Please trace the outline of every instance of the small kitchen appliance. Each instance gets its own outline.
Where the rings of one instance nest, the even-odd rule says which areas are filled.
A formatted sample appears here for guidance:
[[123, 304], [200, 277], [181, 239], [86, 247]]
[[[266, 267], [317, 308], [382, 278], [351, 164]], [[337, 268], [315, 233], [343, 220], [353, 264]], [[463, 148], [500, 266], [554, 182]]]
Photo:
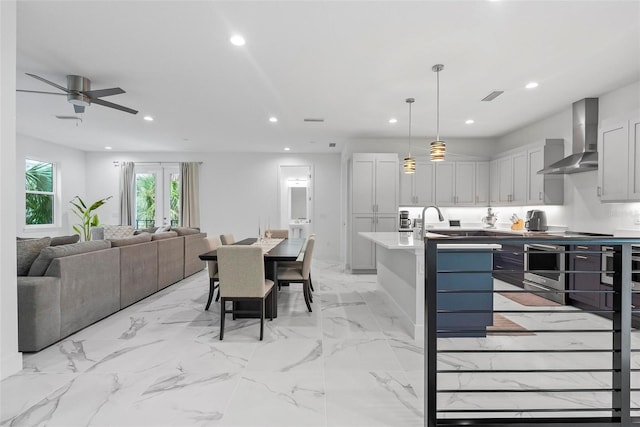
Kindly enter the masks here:
[[548, 229], [546, 215], [545, 211], [539, 210], [529, 210], [526, 215], [525, 226], [528, 231], [545, 231]]
[[497, 221], [497, 213], [492, 211], [492, 209], [490, 206], [487, 210], [487, 215], [483, 217], [482, 218], [482, 223], [487, 225], [486, 229], [487, 228], [495, 228], [495, 225]]
[[409, 211], [405, 210], [401, 210], [400, 213], [400, 221], [399, 226], [400, 230], [411, 230], [411, 221], [409, 218]]

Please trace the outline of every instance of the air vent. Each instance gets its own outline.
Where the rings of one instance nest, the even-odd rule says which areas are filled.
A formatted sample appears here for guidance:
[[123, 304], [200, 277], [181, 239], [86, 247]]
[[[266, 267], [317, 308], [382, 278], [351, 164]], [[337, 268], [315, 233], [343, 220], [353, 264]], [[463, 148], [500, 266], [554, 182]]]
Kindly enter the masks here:
[[304, 122], [320, 122], [320, 123], [324, 122], [324, 119], [322, 118], [304, 118]]
[[499, 96], [505, 92], [497, 90], [492, 92], [480, 101], [491, 101], [498, 97]]
[[329, 143], [329, 147], [331, 148], [335, 148], [336, 147], [336, 143]]

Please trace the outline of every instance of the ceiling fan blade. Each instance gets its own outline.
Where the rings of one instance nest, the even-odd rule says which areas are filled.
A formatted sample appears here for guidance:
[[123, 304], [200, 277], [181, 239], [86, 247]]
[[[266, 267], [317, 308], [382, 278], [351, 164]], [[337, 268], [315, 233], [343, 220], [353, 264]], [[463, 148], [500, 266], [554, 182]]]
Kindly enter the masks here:
[[57, 88], [67, 93], [71, 92], [66, 88], [62, 86], [52, 82], [34, 74], [28, 73], [24, 73], [27, 75]]
[[83, 106], [74, 104], [74, 109], [75, 113], [84, 113], [85, 107]]
[[137, 114], [138, 112], [139, 111], [126, 107], [113, 103], [99, 99], [95, 99], [91, 98], [91, 103], [93, 103], [107, 107], [108, 107], [120, 110], [129, 113], [133, 114]]
[[81, 92], [91, 98], [97, 98], [114, 95], [126, 93], [122, 88], [116, 87], [117, 88], [112, 88], [96, 90], [83, 91]]
[[64, 93], [59, 93], [40, 91], [28, 90], [16, 89], [17, 92], [21, 92], [34, 93], [43, 94], [62, 95], [66, 96], [68, 94]]

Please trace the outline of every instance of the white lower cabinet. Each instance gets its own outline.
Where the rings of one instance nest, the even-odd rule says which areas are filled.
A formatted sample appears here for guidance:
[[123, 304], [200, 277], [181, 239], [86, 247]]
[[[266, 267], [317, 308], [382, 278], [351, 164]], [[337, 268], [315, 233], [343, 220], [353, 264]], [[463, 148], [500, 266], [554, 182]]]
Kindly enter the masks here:
[[362, 237], [357, 233], [362, 232], [397, 232], [398, 228], [398, 218], [397, 214], [388, 214], [382, 215], [372, 214], [363, 214], [361, 215], [355, 214], [352, 216], [351, 227], [351, 270], [372, 270], [376, 269], [376, 254], [375, 256], [376, 245], [370, 240]]

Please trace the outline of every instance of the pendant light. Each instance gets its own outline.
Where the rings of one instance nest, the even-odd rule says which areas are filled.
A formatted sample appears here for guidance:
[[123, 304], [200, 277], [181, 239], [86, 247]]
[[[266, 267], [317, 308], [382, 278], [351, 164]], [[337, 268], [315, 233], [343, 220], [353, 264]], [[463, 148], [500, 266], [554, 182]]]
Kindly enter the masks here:
[[437, 117], [436, 140], [430, 143], [430, 161], [443, 161], [445, 158], [445, 154], [446, 146], [445, 142], [440, 140], [439, 133], [439, 72], [444, 68], [444, 64], [437, 64], [432, 67], [432, 71], [436, 72], [437, 78]]
[[411, 111], [412, 103], [416, 100], [413, 98], [406, 98], [406, 102], [409, 106], [409, 152], [408, 156], [404, 160], [404, 170], [405, 174], [411, 174], [415, 173], [416, 161], [411, 155], [411, 118], [412, 116]]

